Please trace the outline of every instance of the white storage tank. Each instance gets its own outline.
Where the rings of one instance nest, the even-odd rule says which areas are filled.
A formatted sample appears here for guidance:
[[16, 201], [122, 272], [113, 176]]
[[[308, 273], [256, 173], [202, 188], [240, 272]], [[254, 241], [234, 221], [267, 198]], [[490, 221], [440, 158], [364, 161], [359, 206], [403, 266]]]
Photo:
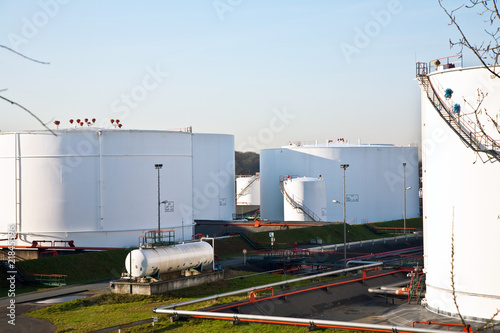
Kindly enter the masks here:
[[[133, 277], [138, 277], [151, 276], [160, 273], [165, 273], [196, 268], [201, 266], [206, 268], [214, 261], [214, 254], [212, 246], [208, 242], [201, 241], [199, 242], [189, 243], [153, 248], [143, 248], [134, 250], [129, 253], [126, 258], [125, 263], [126, 270]], [[132, 264], [132, 270], [130, 267]]]
[[[452, 233], [454, 240], [454, 270], [456, 295], [461, 314], [466, 318], [488, 320], [500, 309], [500, 285], [498, 277], [500, 273], [500, 260], [498, 256], [500, 252], [500, 161], [485, 162], [489, 155], [481, 153], [479, 155], [465, 145], [442, 117], [438, 113], [423, 90], [421, 100], [422, 115], [423, 165], [424, 258], [426, 274], [426, 297], [427, 307], [433, 311], [456, 316], [457, 310], [453, 300], [451, 283], [452, 241]], [[461, 105], [460, 123], [471, 131], [471, 137], [479, 139], [484, 138], [474, 117], [466, 117], [472, 110], [464, 102], [464, 98], [474, 106], [476, 105], [478, 90], [488, 94], [481, 106], [489, 112], [497, 113], [500, 105], [500, 79], [493, 78], [487, 69], [480, 67], [451, 69], [434, 72], [428, 76], [440, 99], [452, 107], [456, 104]], [[487, 122], [483, 122], [489, 136], [500, 143], [500, 134]], [[450, 99], [444, 96], [446, 89], [451, 89], [453, 93]], [[500, 314], [494, 318], [500, 321]]]
[[[158, 227], [158, 181], [160, 184], [160, 220], [162, 229], [175, 229], [177, 240], [191, 238], [194, 219], [231, 219], [234, 209], [234, 139], [232, 135], [210, 134], [199, 134], [187, 132], [104, 129], [85, 126], [77, 129], [57, 129], [54, 135], [48, 131], [29, 131], [12, 133], [0, 132], [0, 210], [1, 214], [0, 227], [4, 234], [13, 225], [17, 234], [16, 246], [29, 246], [35, 241], [73, 240], [76, 247], [122, 247], [137, 246], [139, 237], [147, 231]], [[155, 164], [162, 164], [159, 180]]]
[[249, 176], [240, 176], [236, 178], [236, 205], [260, 205], [260, 174]]
[[260, 151], [261, 204], [261, 218], [278, 221], [284, 221], [284, 202], [279, 183], [280, 175], [297, 175], [314, 178], [321, 175], [325, 184], [327, 209], [325, 221], [334, 222], [343, 221], [343, 205], [332, 203], [333, 199], [343, 203], [343, 171], [340, 164], [350, 164], [346, 171], [346, 221], [351, 224], [403, 219], [404, 215], [404, 196], [405, 188], [411, 187], [406, 190], [406, 218], [419, 217], [419, 171], [418, 150], [416, 145], [400, 146], [384, 144], [364, 144], [332, 141], [322, 144], [296, 144], [273, 149], [265, 149]]
[[314, 221], [318, 222], [326, 220], [326, 191], [325, 182], [320, 178], [285, 176], [282, 183], [284, 206], [284, 221]]

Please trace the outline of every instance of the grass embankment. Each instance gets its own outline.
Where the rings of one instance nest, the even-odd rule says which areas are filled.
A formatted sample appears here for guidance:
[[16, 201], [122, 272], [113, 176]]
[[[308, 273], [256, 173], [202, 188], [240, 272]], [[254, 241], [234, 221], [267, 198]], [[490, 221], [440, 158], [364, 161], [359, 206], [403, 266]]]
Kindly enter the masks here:
[[[33, 312], [27, 315], [48, 320], [56, 324], [58, 332], [85, 332], [153, 317], [152, 309], [159, 306], [214, 294], [266, 284], [292, 278], [283, 275], [263, 274], [244, 278], [223, 281], [207, 285], [190, 288], [159, 295], [147, 296], [107, 294], [51, 306]], [[112, 251], [89, 253], [26, 261], [18, 264], [26, 272], [53, 274], [68, 274], [68, 283], [82, 283], [118, 277], [124, 265], [124, 260], [128, 250], [114, 250]], [[128, 329], [121, 332], [141, 332], [145, 331], [164, 332], [183, 332], [187, 331], [210, 332], [232, 331], [243, 332], [304, 332], [305, 328], [252, 324], [243, 324], [235, 326], [226, 321], [192, 319], [171, 324], [167, 316], [159, 315], [159, 322], [155, 324], [154, 331], [150, 324]], [[329, 226], [275, 231], [276, 242], [286, 243], [290, 248], [296, 241], [298, 245], [309, 244], [312, 238], [321, 238], [324, 243], [339, 243], [343, 241], [343, 224], [333, 224]], [[248, 243], [239, 237], [233, 237], [216, 241], [216, 252], [222, 256], [241, 256], [242, 248], [252, 249]], [[393, 236], [390, 231], [375, 229], [367, 225], [353, 225], [349, 227], [348, 240], [353, 241]], [[246, 298], [246, 294], [193, 305], [183, 308], [187, 310], [193, 310]], [[252, 239], [257, 242], [261, 241], [267, 245], [269, 241], [268, 231], [252, 234]], [[407, 219], [407, 227], [422, 228], [422, 218]], [[402, 228], [403, 220], [375, 224], [380, 227], [393, 227]], [[232, 272], [232, 274], [249, 274], [241, 272]]]
[[[20, 272], [29, 279], [31, 274], [60, 274], [67, 275], [66, 284], [74, 284], [94, 282], [119, 277], [124, 268], [124, 262], [129, 249], [114, 250], [98, 252], [91, 252], [69, 255], [61, 255], [57, 257], [42, 258], [34, 260], [18, 261], [16, 265]], [[326, 226], [274, 231], [276, 242], [275, 248], [288, 248], [293, 247], [295, 242], [300, 246], [309, 244], [312, 238], [322, 238], [323, 244], [332, 243], [343, 243], [343, 224], [334, 224]], [[239, 236], [229, 238], [219, 239], [215, 245], [215, 252], [222, 258], [242, 256], [242, 250], [246, 248], [249, 252], [255, 249], [249, 243]], [[390, 230], [376, 229], [367, 224], [348, 226], [348, 241], [355, 241], [393, 236], [399, 230]], [[269, 232], [258, 232], [248, 235], [258, 249], [268, 249], [269, 245]], [[375, 223], [378, 227], [403, 227], [403, 220]], [[407, 219], [407, 228], [422, 228], [422, 218]], [[6, 287], [7, 280], [4, 278], [0, 280], [0, 287]], [[37, 287], [30, 286], [26, 291], [36, 290]]]
[[[66, 284], [77, 284], [101, 281], [109, 279], [118, 278], [123, 270], [126, 256], [129, 250], [125, 249], [114, 250], [65, 255], [16, 262], [16, 267], [26, 280], [25, 284], [17, 283], [16, 288], [17, 294], [43, 289], [43, 286], [34, 284], [34, 278], [33, 274], [56, 274], [67, 275], [66, 280]], [[6, 278], [0, 279], [0, 288], [8, 287]]]
[[[48, 307], [29, 313], [28, 316], [49, 320], [57, 326], [57, 332], [86, 332], [99, 329], [158, 316], [160, 321], [154, 326], [154, 332], [184, 332], [188, 331], [207, 332], [235, 331], [242, 332], [303, 332], [305, 328], [298, 328], [279, 326], [251, 324], [244, 324], [234, 327], [230, 322], [194, 319], [178, 322], [171, 324], [166, 315], [157, 315], [152, 312], [153, 308], [160, 306], [206, 296], [290, 279], [295, 277], [290, 276], [271, 274], [261, 274], [242, 278], [227, 280], [205, 285], [171, 292], [165, 294], [152, 296], [107, 294], [85, 299], [81, 299]], [[234, 296], [182, 307], [183, 310], [194, 310], [245, 299], [247, 295]], [[147, 324], [126, 330], [121, 332], [136, 332], [153, 331], [151, 325]], [[240, 276], [249, 273], [236, 271], [228, 271], [229, 276]], [[294, 287], [299, 284], [289, 286]]]
[[[296, 242], [297, 246], [310, 245], [313, 238], [320, 238], [323, 244], [339, 243], [343, 243], [343, 233], [344, 228], [343, 224], [331, 223], [333, 224], [325, 226], [282, 230], [273, 231], [276, 239], [274, 248], [292, 248]], [[240, 237], [235, 237], [218, 240], [216, 244], [215, 252], [222, 258], [241, 256], [244, 248], [249, 251], [259, 249], [268, 249], [270, 246], [269, 231], [246, 234], [252, 244], [249, 243]], [[402, 228], [400, 229], [377, 229], [368, 224], [350, 225], [347, 226], [348, 233], [347, 236], [349, 242], [373, 239], [393, 236], [403, 234], [403, 219], [393, 221], [374, 223], [375, 226], [379, 227]], [[422, 218], [411, 218], [406, 221], [407, 228], [422, 229]], [[252, 245], [256, 245], [255, 249]]]
[[117, 249], [115, 250], [83, 253], [70, 255], [63, 255], [55, 257], [43, 258], [32, 260], [21, 261], [16, 264], [17, 268], [27, 277], [34, 273], [41, 274], [58, 274], [67, 275], [66, 284], [76, 284], [94, 282], [119, 277], [124, 268], [124, 264], [126, 256], [129, 250], [125, 249]]

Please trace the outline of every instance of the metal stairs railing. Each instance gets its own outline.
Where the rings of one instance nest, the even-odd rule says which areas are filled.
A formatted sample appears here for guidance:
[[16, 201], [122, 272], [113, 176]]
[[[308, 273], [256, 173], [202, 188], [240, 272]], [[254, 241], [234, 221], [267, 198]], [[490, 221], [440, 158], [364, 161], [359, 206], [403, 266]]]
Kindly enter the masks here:
[[7, 273], [13, 271], [15, 272], [15, 277], [16, 281], [21, 282], [19, 283], [24, 283], [26, 280], [22, 274], [17, 268], [17, 267], [12, 268], [11, 265], [8, 260], [1, 260], [0, 263], [0, 269], [4, 270], [6, 273], [6, 274], [11, 275], [11, 273]]
[[236, 199], [237, 200], [251, 187], [254, 182], [260, 178], [259, 175], [255, 175], [253, 179], [237, 194]]
[[500, 146], [496, 141], [480, 132], [471, 130], [460, 118], [460, 116], [456, 116], [451, 109], [440, 97], [430, 80], [427, 74], [427, 63], [417, 63], [417, 77], [430, 102], [441, 117], [448, 125], [459, 137], [462, 142], [469, 148], [478, 153], [484, 153], [489, 157], [485, 162], [489, 161], [491, 162], [500, 161]]
[[417, 302], [416, 303], [416, 304], [420, 304], [421, 300], [425, 294], [425, 284], [426, 276], [425, 274], [421, 272], [416, 272], [418, 273], [411, 273], [411, 280], [410, 284], [408, 288], [408, 303], [412, 304], [410, 303], [413, 301]]
[[280, 176], [279, 179], [279, 184], [281, 193], [282, 193], [286, 200], [292, 207], [301, 211], [313, 221], [318, 222], [323, 222], [321, 218], [314, 213], [314, 212], [304, 205], [302, 201], [291, 197], [286, 190], [283, 183], [286, 179], [295, 178], [297, 177], [295, 176]]

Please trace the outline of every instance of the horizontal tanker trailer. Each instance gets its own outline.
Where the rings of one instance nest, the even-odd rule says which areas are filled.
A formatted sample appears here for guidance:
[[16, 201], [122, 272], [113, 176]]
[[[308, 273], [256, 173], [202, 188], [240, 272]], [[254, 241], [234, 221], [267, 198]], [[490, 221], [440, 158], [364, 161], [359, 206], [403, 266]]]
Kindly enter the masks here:
[[159, 274], [192, 269], [199, 267], [206, 267], [214, 262], [214, 251], [212, 246], [208, 243], [204, 241], [196, 242], [150, 248], [142, 248], [131, 251], [127, 256], [125, 262], [126, 269], [132, 278], [139, 278]]

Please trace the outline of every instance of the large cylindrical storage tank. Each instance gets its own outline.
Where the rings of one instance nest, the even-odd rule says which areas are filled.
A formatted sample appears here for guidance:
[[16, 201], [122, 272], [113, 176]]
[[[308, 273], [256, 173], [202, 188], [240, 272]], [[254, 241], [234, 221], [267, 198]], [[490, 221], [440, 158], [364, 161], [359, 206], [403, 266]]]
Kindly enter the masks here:
[[303, 145], [291, 145], [280, 148], [260, 150], [261, 201], [260, 212], [262, 218], [277, 221], [284, 221], [284, 203], [279, 181], [281, 175], [299, 175], [313, 178], [321, 175], [326, 187], [327, 213], [325, 221], [334, 222], [343, 221], [343, 205], [332, 203], [333, 199], [343, 203], [343, 171], [340, 164], [350, 164], [345, 173], [346, 193], [346, 221], [351, 224], [404, 219], [404, 198], [405, 188], [412, 187], [406, 191], [406, 218], [420, 216], [418, 191], [419, 187], [419, 169], [418, 150], [416, 146], [401, 146], [378, 144], [364, 144], [340, 142], [330, 142], [325, 144]]
[[236, 178], [236, 191], [237, 205], [260, 205], [260, 175], [254, 175], [252, 176], [241, 176]]
[[[144, 235], [145, 231], [158, 228], [158, 208], [161, 229], [175, 229], [176, 240], [191, 239], [194, 218], [207, 219], [231, 218], [234, 211], [234, 151], [233, 136], [213, 134], [208, 135], [186, 132], [106, 129], [90, 127], [54, 130], [55, 135], [47, 131], [29, 131], [13, 133], [0, 132], [0, 211], [2, 215], [0, 222], [0, 239], [5, 239], [7, 231], [13, 226], [18, 237], [15, 241], [17, 246], [31, 246], [33, 241], [73, 240], [76, 247], [129, 247], [138, 245], [138, 237]], [[158, 190], [162, 204], [158, 206]], [[155, 168], [156, 163], [163, 166], [159, 170]], [[208, 150], [207, 145], [215, 146]]]
[[283, 183], [284, 217], [284, 221], [324, 221], [326, 218], [326, 190], [325, 183], [321, 178], [303, 177], [289, 177], [284, 179]]
[[[438, 113], [424, 91], [421, 100], [422, 114], [423, 166], [424, 262], [426, 274], [426, 306], [433, 311], [456, 316], [457, 310], [453, 297], [451, 276], [452, 266], [452, 245], [454, 250], [453, 267], [455, 294], [461, 315], [466, 318], [488, 320], [500, 309], [500, 260], [498, 256], [500, 252], [500, 162], [484, 162], [489, 156], [482, 153], [478, 155], [464, 144]], [[473, 114], [471, 120], [465, 119], [465, 114], [471, 111], [464, 102], [464, 98], [475, 107], [477, 99], [478, 89], [488, 95], [483, 102], [484, 109], [497, 113], [500, 103], [500, 80], [492, 77], [484, 67], [460, 68], [434, 72], [428, 76], [441, 99], [446, 100], [442, 93], [448, 88], [453, 91], [452, 100], [445, 101], [451, 105], [460, 104], [462, 109], [461, 121], [471, 129], [475, 127], [479, 130]], [[490, 130], [486, 133], [498, 142], [500, 135], [496, 130]], [[496, 315], [496, 320], [500, 320], [500, 315]]]
[[142, 248], [131, 251], [127, 256], [125, 262], [125, 266], [128, 273], [135, 277], [151, 276], [158, 273], [164, 273], [189, 269], [201, 266], [206, 267], [212, 263], [214, 258], [213, 247], [208, 243], [200, 240], [200, 242], [180, 244], [172, 246], [149, 248]]
[[208, 220], [231, 220], [235, 211], [234, 183], [235, 184], [234, 139], [233, 135], [196, 133], [193, 136], [193, 149], [192, 153], [193, 171], [193, 197], [192, 205], [183, 207], [188, 217], [192, 214], [193, 219]]

